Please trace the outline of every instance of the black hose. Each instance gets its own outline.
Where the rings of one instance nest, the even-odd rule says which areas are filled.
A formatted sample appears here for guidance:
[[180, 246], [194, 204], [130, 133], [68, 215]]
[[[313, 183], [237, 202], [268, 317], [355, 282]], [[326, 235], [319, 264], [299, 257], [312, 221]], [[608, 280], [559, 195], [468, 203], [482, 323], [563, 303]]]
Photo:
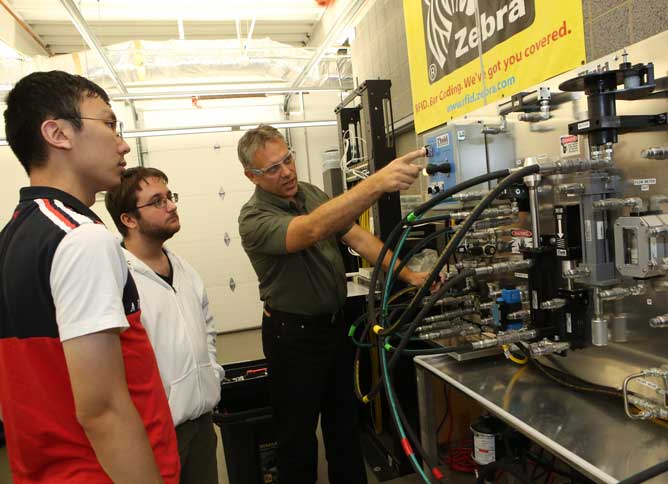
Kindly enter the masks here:
[[[449, 189], [442, 192], [428, 201], [417, 207], [412, 213], [417, 216], [421, 215], [439, 203], [455, 194], [479, 184], [507, 176], [511, 171], [507, 169], [492, 172], [488, 174], [484, 174], [462, 182]], [[408, 216], [406, 216], [396, 225], [388, 236], [377, 258], [371, 278], [370, 283], [370, 288], [375, 288], [382, 270], [382, 263], [390, 247], [397, 239], [403, 228], [408, 222]], [[376, 303], [376, 292], [371, 289], [368, 296], [367, 323], [360, 337], [360, 341], [364, 341], [369, 331], [377, 322], [375, 307]], [[361, 348], [356, 348], [354, 361], [358, 363], [361, 353]], [[362, 395], [358, 393], [358, 398], [362, 399]]]
[[[405, 311], [392, 328], [381, 331], [379, 335], [387, 335], [407, 321], [412, 318], [411, 329], [404, 336], [401, 347], [405, 347], [405, 341], [412, 336], [412, 330], [417, 324], [420, 318], [428, 313], [448, 285], [447, 283], [415, 316], [418, 306], [450, 256], [484, 209], [491, 204], [493, 200], [509, 186], [513, 184], [519, 179], [534, 173], [540, 169], [539, 165], [530, 165], [514, 172], [498, 183], [496, 187], [481, 200], [449, 242], [424, 285], [420, 288]], [[398, 352], [392, 356], [388, 366], [392, 368], [396, 363], [398, 356]], [[465, 271], [468, 277], [476, 272], [472, 271]], [[460, 280], [461, 273], [453, 278]]]
[[[415, 319], [410, 324], [408, 328], [402, 337], [400, 343], [396, 348], [388, 364], [389, 373], [392, 370], [402, 352], [406, 347], [415, 328], [424, 317], [429, 310], [430, 312], [433, 302], [430, 304], [426, 304], [422, 311], [420, 311]], [[433, 301], [440, 299], [442, 295], [448, 291], [452, 287], [476, 272], [472, 269], [467, 269], [448, 280], [433, 297]], [[384, 383], [384, 374], [372, 388], [367, 395], [370, 398], [374, 397], [379, 391]], [[379, 336], [379, 340], [382, 341], [383, 336]], [[399, 405], [397, 401], [397, 406]]]
[[434, 232], [435, 233], [430, 234], [409, 250], [402, 259], [400, 264], [395, 268], [395, 273], [399, 274], [402, 270], [407, 264], [414, 255], [422, 249], [428, 244], [436, 238], [452, 230], [449, 226], [445, 228]]
[[503, 459], [501, 459], [480, 467], [478, 471], [477, 484], [485, 484], [487, 478], [492, 476], [492, 479], [497, 471], [502, 471], [510, 474], [524, 484], [531, 484], [530, 478], [525, 474], [521, 470], [517, 465], [512, 462], [509, 462]]
[[400, 324], [406, 322], [414, 317], [421, 300], [429, 290], [431, 286], [437, 279], [442, 268], [450, 257], [473, 224], [479, 217], [482, 212], [508, 187], [513, 184], [518, 180], [535, 173], [540, 169], [540, 165], [532, 165], [522, 168], [512, 173], [499, 182], [475, 207], [451, 239], [439, 259], [436, 265], [430, 274], [425, 283], [417, 292], [410, 304], [400, 319]]
[[[486, 182], [507, 176], [511, 172], [507, 169], [492, 172], [488, 174], [484, 174], [462, 182], [442, 192], [428, 201], [417, 207], [412, 214], [418, 217], [439, 203], [455, 194], [472, 187]], [[382, 263], [390, 247], [395, 241], [401, 232], [404, 225], [408, 223], [408, 216], [406, 216], [394, 227], [384, 244], [376, 260], [370, 283], [370, 288], [375, 288], [378, 281], [379, 274], [382, 270]], [[366, 331], [377, 323], [374, 311], [376, 300], [375, 291], [370, 291], [368, 299], [368, 312], [371, 316], [362, 338], [366, 337]]]
[[668, 461], [664, 461], [637, 473], [625, 479], [619, 481], [618, 484], [636, 484], [644, 482], [658, 475], [668, 471]]
[[[415, 433], [407, 419], [402, 408], [398, 403], [398, 400], [391, 381], [387, 380], [385, 384], [386, 391], [395, 403], [395, 408], [407, 437], [409, 440], [417, 455], [426, 461], [430, 471], [436, 467], [437, 465], [436, 459], [429, 456], [422, 446], [420, 440]], [[382, 344], [382, 340], [379, 338], [377, 343], [379, 354], [383, 351]], [[393, 420], [398, 432], [398, 423], [393, 419]], [[415, 469], [416, 473], [420, 470]], [[411, 463], [413, 465], [412, 460]]]

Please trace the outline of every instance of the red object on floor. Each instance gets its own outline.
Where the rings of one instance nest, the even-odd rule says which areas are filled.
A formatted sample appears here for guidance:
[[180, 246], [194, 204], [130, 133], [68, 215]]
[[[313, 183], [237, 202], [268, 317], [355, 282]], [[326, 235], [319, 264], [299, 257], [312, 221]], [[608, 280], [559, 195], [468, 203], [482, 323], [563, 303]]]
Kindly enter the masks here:
[[322, 7], [326, 7], [334, 3], [335, 0], [315, 0], [318, 5]]

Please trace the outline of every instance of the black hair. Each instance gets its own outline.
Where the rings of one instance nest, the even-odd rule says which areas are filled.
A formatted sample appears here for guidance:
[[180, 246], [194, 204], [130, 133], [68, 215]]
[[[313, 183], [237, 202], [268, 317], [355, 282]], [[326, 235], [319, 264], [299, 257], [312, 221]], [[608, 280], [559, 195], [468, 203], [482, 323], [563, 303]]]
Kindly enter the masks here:
[[6, 138], [12, 150], [29, 175], [33, 167], [43, 165], [48, 156], [47, 145], [41, 133], [41, 124], [48, 119], [67, 119], [79, 131], [82, 126], [79, 107], [84, 97], [98, 97], [109, 105], [109, 98], [106, 92], [98, 85], [82, 76], [69, 74], [62, 71], [52, 71], [48, 72], [35, 72], [19, 80], [6, 97], [7, 108], [4, 113]]

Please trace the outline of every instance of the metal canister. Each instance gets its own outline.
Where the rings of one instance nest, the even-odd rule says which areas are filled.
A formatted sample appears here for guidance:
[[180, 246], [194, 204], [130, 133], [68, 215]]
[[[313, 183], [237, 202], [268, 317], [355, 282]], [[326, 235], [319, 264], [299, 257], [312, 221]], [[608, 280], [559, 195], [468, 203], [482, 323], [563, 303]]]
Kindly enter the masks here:
[[475, 422], [470, 427], [473, 434], [474, 451], [473, 456], [474, 461], [479, 465], [486, 465], [496, 461], [500, 456], [497, 454], [502, 450], [501, 441], [502, 441], [500, 432], [501, 422], [497, 419], [489, 415], [483, 415]]

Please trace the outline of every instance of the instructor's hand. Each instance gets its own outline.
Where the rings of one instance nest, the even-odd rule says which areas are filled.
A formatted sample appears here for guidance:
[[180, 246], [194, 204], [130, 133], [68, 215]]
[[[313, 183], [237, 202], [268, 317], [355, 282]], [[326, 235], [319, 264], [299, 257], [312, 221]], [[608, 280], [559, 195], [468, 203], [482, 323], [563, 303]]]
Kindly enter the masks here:
[[416, 160], [426, 155], [425, 149], [422, 148], [395, 159], [382, 169], [375, 173], [371, 178], [374, 178], [380, 190], [387, 193], [408, 189], [416, 179], [421, 171], [421, 167], [412, 163]]
[[[411, 271], [406, 275], [405, 281], [409, 284], [418, 288], [424, 285], [428, 278], [430, 273], [428, 272], [415, 272]], [[433, 282], [430, 288], [430, 293], [433, 294], [439, 290], [443, 282], [440, 278]]]

